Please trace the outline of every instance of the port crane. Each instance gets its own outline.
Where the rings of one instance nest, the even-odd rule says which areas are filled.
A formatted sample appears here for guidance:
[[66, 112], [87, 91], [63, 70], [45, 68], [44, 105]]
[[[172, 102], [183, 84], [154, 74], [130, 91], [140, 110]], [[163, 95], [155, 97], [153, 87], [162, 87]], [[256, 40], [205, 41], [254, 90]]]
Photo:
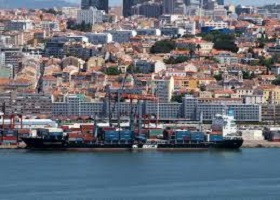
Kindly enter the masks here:
[[[118, 128], [120, 128], [121, 113], [120, 110], [120, 103], [122, 99], [126, 99], [130, 100], [130, 112], [129, 116], [130, 122], [130, 128], [132, 129], [134, 125], [134, 117], [138, 116], [138, 129], [140, 132], [141, 128], [142, 110], [140, 109], [140, 105], [141, 101], [158, 101], [158, 98], [153, 95], [149, 94], [143, 94], [142, 90], [139, 86], [140, 81], [137, 78], [133, 72], [133, 70], [130, 71], [132, 72], [126, 72], [121, 84], [120, 88], [115, 92], [111, 92], [113, 91], [108, 87], [107, 86], [106, 96], [108, 97], [109, 109], [109, 123], [111, 127], [112, 125], [112, 116], [115, 111], [117, 106], [117, 112]], [[125, 88], [125, 84], [129, 76], [133, 77], [134, 84], [132, 88], [130, 89]], [[113, 98], [114, 102], [111, 110], [111, 101]], [[133, 105], [133, 101], [137, 101], [136, 105]], [[145, 116], [144, 119], [148, 119]]]

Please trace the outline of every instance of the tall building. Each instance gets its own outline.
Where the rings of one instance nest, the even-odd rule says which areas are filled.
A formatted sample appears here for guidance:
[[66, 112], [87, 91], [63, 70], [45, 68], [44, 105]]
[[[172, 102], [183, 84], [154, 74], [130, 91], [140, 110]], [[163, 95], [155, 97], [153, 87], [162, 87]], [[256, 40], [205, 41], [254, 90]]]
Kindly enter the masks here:
[[131, 11], [133, 4], [134, 6], [134, 0], [123, 0], [123, 15], [124, 17], [128, 17], [132, 15], [132, 9]]
[[163, 0], [163, 13], [166, 14], [173, 14], [174, 8], [175, 4], [174, 6], [176, 0]]
[[138, 4], [132, 7], [132, 14], [135, 15], [140, 15], [144, 16], [148, 18], [158, 18], [161, 14], [162, 16], [162, 4], [158, 2], [149, 1], [141, 4]]
[[218, 5], [224, 5], [224, 0], [217, 0]]
[[81, 24], [83, 23], [92, 25], [96, 23], [101, 23], [103, 21], [103, 17], [105, 14], [106, 13], [102, 10], [99, 10], [94, 7], [90, 7], [89, 9], [83, 9], [78, 11], [77, 20], [77, 24]]
[[166, 14], [185, 14], [186, 6], [186, 2], [182, 0], [163, 0], [163, 13]]
[[82, 0], [81, 3], [81, 8], [84, 9], [89, 9], [91, 7], [95, 7], [99, 10], [103, 10], [107, 13], [108, 13], [109, 7], [109, 1], [107, 0]]
[[128, 17], [133, 15], [132, 11], [132, 7], [137, 4], [140, 4], [148, 1], [150, 0], [123, 0], [123, 15], [124, 17]]

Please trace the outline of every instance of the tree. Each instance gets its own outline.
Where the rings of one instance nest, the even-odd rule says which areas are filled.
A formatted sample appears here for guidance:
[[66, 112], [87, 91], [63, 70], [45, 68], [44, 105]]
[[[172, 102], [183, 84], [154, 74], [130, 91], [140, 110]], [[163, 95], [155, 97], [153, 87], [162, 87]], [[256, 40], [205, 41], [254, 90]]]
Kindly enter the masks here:
[[243, 77], [243, 79], [249, 79], [250, 75], [251, 74], [247, 71], [242, 71]]
[[215, 49], [226, 50], [231, 51], [236, 53], [238, 50], [239, 49], [235, 43], [236, 36], [235, 35], [231, 33], [229, 34], [223, 33], [219, 31], [213, 31], [209, 33], [205, 33], [198, 35], [201, 36], [204, 40], [213, 42], [214, 43], [214, 47]]
[[194, 35], [186, 34], [181, 37], [186, 38], [194, 38], [195, 36]]
[[159, 53], [169, 53], [176, 48], [176, 45], [174, 41], [170, 40], [160, 40], [162, 41], [158, 41], [151, 47], [150, 52], [150, 53], [154, 54]]
[[128, 66], [126, 71], [129, 73], [141, 73], [141, 71], [133, 65], [130, 65]]
[[275, 62], [273, 58], [266, 58], [262, 56], [262, 57], [259, 58], [259, 61], [260, 65], [265, 66], [267, 69], [267, 75], [270, 70], [272, 66]]
[[207, 89], [205, 84], [201, 84], [199, 88], [200, 88], [200, 91], [206, 91], [206, 89]]
[[277, 77], [276, 79], [272, 81], [272, 84], [275, 85], [280, 85], [280, 77]]
[[115, 67], [114, 66], [106, 68], [105, 72], [104, 73], [108, 75], [119, 75], [121, 73], [118, 68], [119, 67]]
[[179, 56], [174, 58], [172, 55], [171, 57], [170, 57], [166, 60], [164, 60], [164, 63], [167, 64], [177, 64], [181, 63], [186, 62], [189, 60], [187, 56]]
[[200, 52], [201, 46], [202, 45], [198, 44], [196, 46], [197, 51]]
[[221, 81], [223, 78], [221, 73], [218, 74], [213, 76], [217, 81]]
[[182, 103], [182, 98], [183, 98], [185, 94], [176, 94], [178, 95], [173, 95], [171, 99], [172, 102], [175, 102]]

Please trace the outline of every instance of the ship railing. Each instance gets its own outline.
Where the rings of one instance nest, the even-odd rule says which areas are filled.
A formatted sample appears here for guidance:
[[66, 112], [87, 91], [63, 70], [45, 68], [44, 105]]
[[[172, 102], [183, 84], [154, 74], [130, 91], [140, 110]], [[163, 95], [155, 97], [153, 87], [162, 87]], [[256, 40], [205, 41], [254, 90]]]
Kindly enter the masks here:
[[242, 139], [242, 136], [225, 136], [224, 139], [231, 140], [238, 140]]

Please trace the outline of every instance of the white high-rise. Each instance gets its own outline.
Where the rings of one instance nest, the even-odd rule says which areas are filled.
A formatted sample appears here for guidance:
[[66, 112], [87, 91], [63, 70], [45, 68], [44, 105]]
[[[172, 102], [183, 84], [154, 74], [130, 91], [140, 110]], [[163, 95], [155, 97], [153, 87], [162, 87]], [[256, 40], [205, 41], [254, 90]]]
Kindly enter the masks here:
[[106, 14], [105, 11], [99, 10], [98, 9], [94, 7], [90, 7], [89, 9], [82, 9], [78, 11], [77, 22], [77, 24], [82, 24], [84, 22], [86, 24], [92, 24], [101, 23], [103, 20], [103, 16]]

